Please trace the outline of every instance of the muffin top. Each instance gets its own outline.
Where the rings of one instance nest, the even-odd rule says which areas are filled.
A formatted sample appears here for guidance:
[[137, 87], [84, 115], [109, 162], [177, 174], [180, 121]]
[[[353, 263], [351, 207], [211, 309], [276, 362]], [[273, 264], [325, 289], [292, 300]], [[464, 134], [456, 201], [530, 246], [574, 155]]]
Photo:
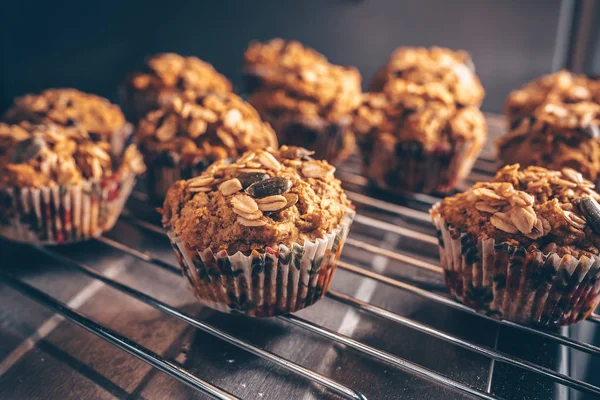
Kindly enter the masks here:
[[517, 126], [523, 118], [530, 117], [535, 111], [539, 107], [546, 103], [560, 104], [564, 105], [568, 104], [587, 103], [591, 102], [600, 103], [600, 82], [582, 75], [577, 75], [565, 70], [556, 73], [543, 76], [530, 82], [520, 89], [510, 93], [504, 107], [505, 112], [510, 122], [513, 127]]
[[349, 211], [351, 206], [342, 189], [340, 181], [333, 177], [335, 168], [326, 162], [314, 160], [309, 156], [313, 153], [303, 148], [282, 146], [279, 150], [270, 149], [245, 152], [235, 163], [228, 165], [222, 161], [216, 162], [198, 177], [185, 181], [178, 181], [168, 191], [162, 210], [164, 226], [173, 230], [188, 246], [202, 251], [209, 248], [214, 252], [225, 250], [231, 255], [239, 251], [248, 254], [254, 249], [262, 251], [267, 247], [276, 249], [280, 243], [289, 247], [294, 243], [303, 244], [305, 240], [313, 241], [333, 231]]
[[54, 185], [65, 185], [76, 184], [87, 179], [100, 179], [108, 177], [117, 172], [143, 173], [145, 169], [142, 159], [135, 145], [128, 146], [122, 155], [116, 156], [111, 153], [111, 146], [108, 142], [94, 140], [89, 133], [79, 126], [67, 127], [52, 124], [42, 125], [34, 125], [23, 121], [19, 126], [0, 123], [0, 187], [16, 187], [27, 188]]
[[39, 94], [29, 94], [15, 99], [13, 104], [5, 114], [3, 118], [5, 122], [14, 123], [25, 121], [35, 124], [55, 124], [68, 127], [77, 125], [82, 127], [92, 138], [99, 140], [108, 140], [126, 127], [126, 121], [120, 107], [101, 97], [91, 94], [84, 93], [75, 89], [48, 89]]
[[487, 127], [485, 119], [480, 110], [476, 106], [457, 107], [446, 85], [439, 82], [432, 82], [420, 85], [400, 80], [394, 80], [386, 84], [385, 91], [378, 93], [368, 93], [363, 96], [363, 101], [354, 114], [354, 128], [360, 138], [370, 138], [375, 137], [381, 140], [387, 140], [392, 143], [401, 142], [419, 142], [427, 149], [433, 149], [444, 144], [451, 144], [473, 139], [480, 142], [484, 141], [487, 135]]
[[155, 108], [175, 94], [187, 92], [200, 93], [208, 92], [225, 93], [232, 91], [231, 82], [224, 76], [215, 70], [212, 65], [192, 56], [186, 57], [171, 53], [160, 53], [152, 56], [145, 60], [144, 68], [134, 72], [128, 76], [125, 82], [125, 102], [132, 101], [129, 97], [138, 94], [147, 97], [145, 104], [136, 104], [137, 112], [143, 113]]
[[237, 157], [246, 150], [277, 146], [276, 136], [268, 123], [263, 122], [255, 109], [236, 95], [231, 93], [207, 93], [190, 96], [175, 97], [161, 109], [149, 112], [139, 123], [136, 133], [136, 139], [142, 151], [150, 157], [167, 155], [176, 162], [189, 159], [205, 159], [214, 160]]
[[491, 182], [477, 183], [467, 191], [445, 199], [431, 211], [434, 217], [437, 213], [452, 227], [472, 234], [477, 237], [492, 238], [498, 243], [507, 243], [511, 245], [519, 245], [529, 249], [538, 249], [546, 253], [555, 252], [561, 255], [570, 254], [576, 257], [580, 255], [599, 254], [600, 238], [600, 207], [596, 201], [600, 199], [600, 195], [594, 191], [594, 184], [584, 179], [581, 174], [570, 168], [564, 168], [560, 171], [549, 170], [541, 167], [533, 166], [523, 169], [516, 164], [501, 169]]
[[343, 67], [329, 63], [326, 58], [314, 50], [307, 48], [296, 42], [285, 42], [280, 39], [276, 39], [264, 44], [252, 42], [245, 56], [245, 72], [260, 76], [262, 83], [257, 91], [253, 92], [249, 100], [260, 112], [296, 118], [302, 118], [308, 121], [322, 120], [337, 122], [357, 107], [360, 102], [361, 90], [361, 75], [355, 67]]
[[478, 106], [482, 103], [485, 93], [483, 88], [475, 72], [474, 65], [468, 53], [462, 50], [454, 51], [449, 49], [437, 47], [426, 48], [418, 47], [400, 47], [394, 51], [388, 61], [376, 74], [370, 86], [370, 90], [376, 92], [384, 90], [389, 81], [400, 80], [421, 85], [433, 82], [438, 82], [445, 85], [453, 101], [460, 105], [471, 105]]
[[589, 179], [596, 180], [600, 172], [600, 115], [600, 105], [587, 99], [573, 103], [548, 100], [531, 110], [526, 117], [514, 120], [508, 133], [497, 141], [500, 158], [507, 164], [518, 162], [525, 165], [543, 165], [547, 167], [558, 169], [564, 166], [572, 167], [582, 173]]

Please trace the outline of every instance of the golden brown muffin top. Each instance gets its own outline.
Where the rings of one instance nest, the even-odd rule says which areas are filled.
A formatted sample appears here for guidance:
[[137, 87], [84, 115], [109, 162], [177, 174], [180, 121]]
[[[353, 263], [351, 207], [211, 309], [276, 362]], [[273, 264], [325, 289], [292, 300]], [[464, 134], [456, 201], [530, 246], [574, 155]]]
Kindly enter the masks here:
[[483, 100], [485, 93], [480, 81], [475, 72], [473, 63], [468, 53], [462, 50], [454, 51], [446, 48], [434, 47], [429, 48], [417, 47], [400, 47], [393, 52], [388, 61], [376, 74], [370, 86], [370, 90], [377, 92], [384, 90], [387, 84], [392, 81], [399, 80], [422, 85], [437, 82], [443, 84], [446, 88], [454, 102], [463, 106], [471, 105], [480, 106]]
[[261, 112], [289, 116], [295, 118], [301, 117], [310, 120], [323, 119], [335, 122], [346, 116], [359, 105], [361, 93], [361, 75], [355, 67], [343, 67], [329, 63], [326, 58], [312, 49], [303, 46], [297, 42], [285, 42], [280, 39], [275, 39], [265, 44], [253, 42], [245, 53], [245, 72], [259, 76], [262, 81], [259, 89], [251, 94], [249, 101]]
[[303, 148], [282, 146], [279, 150], [270, 149], [247, 152], [233, 164], [229, 165], [222, 161], [214, 163], [201, 176], [185, 181], [178, 181], [169, 189], [162, 209], [163, 223], [167, 229], [172, 229], [187, 245], [200, 251], [210, 248], [214, 253], [225, 249], [231, 256], [238, 251], [248, 254], [253, 250], [263, 251], [267, 247], [276, 248], [281, 244], [291, 247], [293, 243], [303, 244], [305, 240], [312, 241], [334, 231], [352, 206], [341, 188], [341, 182], [334, 177], [335, 168], [325, 161], [317, 161], [310, 158], [311, 152]]
[[583, 173], [585, 177], [595, 181], [600, 171], [600, 105], [588, 100], [584, 100], [572, 103], [566, 103], [547, 99], [544, 103], [531, 110], [526, 117], [514, 120], [508, 133], [497, 141], [500, 159], [507, 164], [518, 162], [524, 165], [542, 165], [549, 168], [559, 169], [565, 166], [571, 167]]
[[450, 144], [473, 139], [483, 142], [487, 135], [487, 127], [485, 119], [480, 110], [476, 106], [457, 107], [446, 85], [439, 82], [432, 82], [421, 85], [399, 80], [388, 82], [383, 93], [368, 93], [364, 95], [362, 104], [354, 113], [354, 128], [359, 137], [377, 139], [386, 138], [395, 142], [403, 141], [415, 141], [423, 144], [425, 148], [431, 149], [443, 144]]
[[512, 245], [520, 245], [526, 248], [532, 247], [547, 252], [556, 252], [561, 255], [569, 253], [575, 256], [582, 254], [599, 254], [598, 247], [600, 243], [600, 207], [596, 201], [600, 199], [600, 195], [594, 191], [594, 184], [584, 179], [581, 174], [569, 168], [556, 171], [534, 166], [522, 169], [516, 164], [501, 169], [491, 182], [480, 182], [465, 192], [442, 200], [438, 208], [432, 209], [432, 216], [438, 214], [453, 228], [484, 238], [493, 238], [497, 244], [507, 242]]
[[34, 187], [76, 184], [87, 179], [100, 179], [108, 177], [117, 172], [133, 172], [137, 174], [144, 172], [145, 168], [141, 156], [134, 144], [127, 147], [122, 156], [111, 154], [111, 146], [108, 142], [94, 140], [82, 127], [65, 127], [58, 125], [34, 125], [24, 122], [19, 125], [10, 125], [0, 122], [0, 187]]
[[546, 103], [562, 104], [564, 105], [568, 104], [587, 103], [591, 102], [600, 103], [600, 82], [582, 75], [577, 75], [565, 70], [556, 73], [545, 75], [528, 83], [520, 89], [510, 93], [505, 104], [504, 109], [511, 125], [518, 124], [522, 118], [528, 117], [539, 107]]
[[[147, 112], [160, 106], [164, 101], [168, 101], [172, 96], [188, 92], [199, 94], [207, 92], [224, 93], [231, 92], [232, 84], [227, 78], [215, 70], [212, 65], [192, 56], [186, 57], [171, 53], [160, 53], [146, 59], [143, 68], [130, 74], [125, 81], [125, 103], [130, 107], [135, 108], [141, 118]], [[145, 97], [143, 102], [133, 96]], [[130, 102], [140, 102], [131, 106]]]
[[191, 96], [177, 97], [160, 109], [150, 112], [139, 123], [135, 137], [145, 155], [152, 157], [167, 153], [176, 156], [216, 160], [237, 157], [247, 150], [277, 146], [277, 137], [268, 123], [263, 122], [255, 109], [233, 93], [216, 94], [215, 92]]
[[109, 141], [111, 137], [126, 128], [126, 120], [119, 106], [111, 103], [106, 99], [92, 94], [88, 94], [75, 89], [49, 89], [37, 94], [29, 94], [15, 99], [13, 104], [3, 117], [4, 121], [15, 124], [24, 121], [36, 124], [55, 124], [68, 127], [78, 125], [96, 139]]

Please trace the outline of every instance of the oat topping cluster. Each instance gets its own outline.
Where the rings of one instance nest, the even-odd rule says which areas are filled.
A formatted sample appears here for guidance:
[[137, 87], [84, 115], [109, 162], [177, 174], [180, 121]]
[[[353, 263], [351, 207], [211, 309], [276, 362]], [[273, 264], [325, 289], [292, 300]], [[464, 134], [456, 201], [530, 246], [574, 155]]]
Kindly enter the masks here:
[[203, 61], [196, 57], [186, 57], [171, 53], [161, 53], [148, 58], [145, 63], [144, 69], [133, 73], [125, 80], [123, 96], [126, 109], [141, 118], [149, 111], [157, 108], [177, 95], [185, 93], [199, 94], [207, 92], [224, 93], [231, 92], [232, 86], [227, 78], [215, 70], [212, 65]]
[[22, 121], [27, 121], [33, 124], [55, 124], [68, 127], [79, 126], [85, 130], [96, 140], [110, 141], [111, 137], [126, 127], [126, 120], [120, 108], [101, 97], [95, 95], [84, 93], [75, 89], [49, 89], [39, 94], [29, 94], [16, 98], [13, 104], [3, 117], [4, 121], [10, 123], [18, 123]]
[[257, 90], [253, 92], [249, 100], [261, 113], [284, 113], [293, 118], [303, 117], [308, 120], [325, 120], [334, 123], [345, 117], [359, 105], [361, 93], [361, 75], [355, 67], [343, 67], [329, 63], [326, 58], [312, 49], [307, 48], [297, 42], [285, 42], [280, 39], [275, 39], [264, 44], [258, 43], [251, 44], [244, 57], [245, 61], [244, 69], [247, 74], [256, 76], [261, 82]]
[[517, 162], [523, 165], [542, 165], [550, 168], [559, 169], [565, 166], [571, 167], [583, 173], [585, 177], [595, 181], [600, 171], [600, 146], [598, 140], [600, 136], [600, 88], [599, 83], [584, 76], [574, 75], [565, 70], [554, 74], [545, 76], [528, 84], [520, 90], [512, 92], [505, 105], [505, 111], [510, 122], [509, 133], [498, 140], [499, 156], [504, 163], [508, 164]]
[[536, 166], [520, 169], [520, 165], [516, 164], [502, 168], [491, 182], [477, 183], [467, 191], [441, 201], [440, 214], [451, 225], [476, 234], [483, 232], [486, 236], [502, 241], [518, 240], [525, 248], [534, 243], [540, 248], [550, 244], [554, 246], [561, 245], [578, 244], [578, 248], [588, 249], [597, 254], [596, 246], [600, 243], [600, 207], [597, 202], [600, 196], [594, 189], [594, 184], [583, 178], [582, 174], [570, 168], [564, 168], [560, 171], [555, 171]]
[[461, 106], [480, 106], [484, 96], [484, 90], [475, 72], [474, 65], [468, 53], [464, 51], [454, 51], [449, 49], [436, 47], [428, 48], [401, 47], [395, 50], [386, 64], [377, 73], [370, 85], [370, 91], [376, 92], [384, 91], [389, 82], [402, 81], [422, 85], [433, 83], [443, 86], [451, 99]]
[[385, 92], [377, 93], [368, 93], [364, 95], [362, 105], [355, 111], [354, 122], [354, 128], [359, 135], [367, 135], [363, 140], [368, 140], [372, 137], [388, 142], [392, 145], [398, 141], [409, 142], [415, 141], [423, 144], [425, 148], [431, 149], [443, 143], [454, 143], [472, 139], [482, 143], [485, 139], [487, 132], [487, 127], [484, 116], [476, 106], [457, 107], [451, 94], [444, 85], [437, 82], [433, 82], [423, 85], [416, 84], [403, 81], [392, 81], [387, 84]]
[[222, 94], [211, 93], [207, 94], [176, 97], [162, 108], [149, 113], [139, 123], [136, 133], [136, 138], [141, 150], [151, 158], [167, 154], [178, 161], [182, 157], [190, 157], [205, 158], [213, 160], [236, 157], [248, 149], [271, 147], [278, 145], [275, 134], [269, 125], [261, 120], [256, 110], [236, 95], [229, 93]]
[[53, 124], [35, 125], [24, 122], [18, 125], [0, 124], [0, 187], [36, 187], [54, 185], [76, 184], [85, 179], [101, 179], [109, 176], [118, 171], [130, 171], [138, 174], [146, 170], [141, 156], [134, 145], [129, 146], [120, 157], [111, 154], [111, 144], [105, 141], [97, 141], [85, 130], [78, 126], [68, 127]]
[[169, 191], [162, 210], [164, 218], [177, 234], [185, 237], [185, 242], [195, 244], [198, 249], [212, 248], [213, 250], [246, 251], [280, 244], [302, 243], [305, 239], [312, 240], [332, 231], [348, 212], [350, 204], [342, 190], [340, 183], [334, 176], [335, 168], [326, 162], [314, 160], [310, 157], [313, 153], [303, 148], [283, 146], [278, 150], [268, 149], [247, 152], [233, 164], [222, 162], [215, 163], [199, 176], [186, 181], [179, 181]]

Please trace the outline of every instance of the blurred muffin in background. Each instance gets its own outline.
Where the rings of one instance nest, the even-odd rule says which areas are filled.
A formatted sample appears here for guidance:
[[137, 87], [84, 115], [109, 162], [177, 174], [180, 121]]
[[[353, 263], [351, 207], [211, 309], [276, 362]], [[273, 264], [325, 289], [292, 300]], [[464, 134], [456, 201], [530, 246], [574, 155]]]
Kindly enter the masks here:
[[355, 139], [351, 129], [352, 113], [360, 103], [361, 95], [361, 76], [355, 67], [343, 67], [329, 63], [323, 55], [294, 41], [285, 41], [281, 39], [274, 39], [266, 43], [252, 42], [244, 55], [244, 72], [249, 93], [249, 101], [259, 112], [263, 119], [272, 125], [278, 136], [280, 143], [305, 147], [316, 152], [315, 157], [334, 163], [339, 163], [346, 159], [355, 149]]
[[598, 182], [600, 170], [600, 87], [599, 82], [582, 75], [575, 75], [567, 71], [561, 71], [557, 73], [544, 76], [529, 83], [522, 88], [510, 94], [505, 105], [505, 111], [509, 124], [509, 132], [497, 141], [499, 159], [504, 164], [518, 163], [524, 166], [535, 165], [555, 169], [570, 167], [580, 172], [588, 179]]
[[203, 61], [196, 57], [186, 57], [171, 53], [162, 53], [151, 56], [146, 60], [142, 69], [131, 73], [124, 82], [121, 93], [123, 106], [130, 120], [136, 122], [150, 111], [159, 108], [175, 96], [188, 92], [199, 94], [207, 92], [226, 93], [232, 90], [231, 82], [224, 76], [215, 70], [212, 65]]
[[135, 183], [136, 176], [145, 170], [142, 158], [134, 144], [129, 145], [122, 154], [113, 153], [110, 143], [94, 136], [80, 126], [65, 127], [53, 124], [34, 125], [28, 122], [22, 122], [18, 125], [0, 124], [0, 236], [18, 241], [42, 244], [59, 244], [79, 241], [100, 235], [114, 225]]
[[473, 63], [467, 52], [438, 48], [403, 48], [396, 50], [385, 65], [378, 71], [371, 84], [373, 92], [365, 94], [361, 106], [354, 112], [354, 128], [362, 155], [364, 172], [373, 184], [382, 189], [401, 192], [441, 193], [450, 191], [468, 175], [486, 140], [487, 130], [485, 119], [479, 108], [485, 93], [474, 71]]
[[415, 47], [400, 47], [393, 52], [386, 64], [379, 69], [369, 86], [370, 92], [379, 92], [383, 90], [388, 82], [398, 80], [419, 84], [425, 84], [433, 82], [439, 82], [444, 84], [456, 103], [462, 106], [481, 106], [485, 93], [480, 81], [475, 72], [474, 64], [470, 56], [466, 51], [460, 50], [455, 51], [446, 48], [434, 47], [429, 48]]
[[83, 129], [94, 140], [101, 140], [111, 143], [113, 153], [117, 154], [121, 152], [132, 132], [132, 126], [126, 120], [124, 115], [119, 106], [111, 103], [106, 99], [96, 95], [85, 93], [75, 89], [63, 88], [65, 89], [48, 89], [38, 94], [29, 94], [16, 98], [12, 105], [3, 117], [3, 121], [14, 124], [25, 121], [35, 124], [54, 124], [69, 127], [77, 126]]
[[485, 119], [480, 110], [474, 106], [461, 107], [456, 104], [453, 97], [444, 84], [437, 82], [421, 85], [398, 80], [389, 82], [382, 93], [369, 93], [364, 95], [363, 104], [355, 111], [354, 126], [362, 156], [364, 174], [377, 186], [386, 190], [401, 192], [419, 192], [424, 193], [447, 192], [468, 175], [487, 137], [487, 127]]
[[[135, 136], [137, 142], [148, 166], [147, 181], [148, 194], [157, 202], [162, 202], [169, 187], [177, 180], [191, 178], [199, 174], [215, 161], [235, 159], [247, 150], [262, 149], [270, 147], [277, 147], [277, 137], [267, 122], [263, 122], [255, 109], [236, 95], [231, 93], [208, 93], [197, 95], [177, 97], [168, 102], [160, 109], [151, 111], [139, 121]], [[251, 163], [247, 168], [260, 168]]]

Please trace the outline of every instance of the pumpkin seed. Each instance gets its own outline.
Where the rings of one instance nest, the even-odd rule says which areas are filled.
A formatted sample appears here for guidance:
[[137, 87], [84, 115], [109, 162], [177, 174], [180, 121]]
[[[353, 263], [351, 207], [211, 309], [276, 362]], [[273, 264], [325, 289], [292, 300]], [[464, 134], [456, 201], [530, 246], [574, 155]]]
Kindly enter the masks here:
[[24, 163], [38, 156], [46, 146], [46, 143], [41, 137], [35, 136], [19, 142], [15, 145], [14, 151], [12, 157], [12, 162], [17, 163]]
[[597, 201], [590, 197], [581, 197], [583, 198], [578, 198], [573, 201], [574, 205], [579, 208], [579, 209], [592, 229], [596, 234], [600, 234], [600, 206]]
[[287, 179], [279, 177], [274, 177], [257, 182], [252, 184], [246, 188], [245, 192], [252, 196], [256, 198], [262, 198], [270, 196], [279, 195], [286, 193], [290, 190], [292, 186], [292, 182]]
[[249, 186], [256, 182], [262, 181], [269, 178], [269, 175], [261, 172], [251, 172], [249, 173], [244, 173], [238, 176], [237, 177], [237, 178], [240, 182], [242, 184], [242, 188], [245, 189]]

